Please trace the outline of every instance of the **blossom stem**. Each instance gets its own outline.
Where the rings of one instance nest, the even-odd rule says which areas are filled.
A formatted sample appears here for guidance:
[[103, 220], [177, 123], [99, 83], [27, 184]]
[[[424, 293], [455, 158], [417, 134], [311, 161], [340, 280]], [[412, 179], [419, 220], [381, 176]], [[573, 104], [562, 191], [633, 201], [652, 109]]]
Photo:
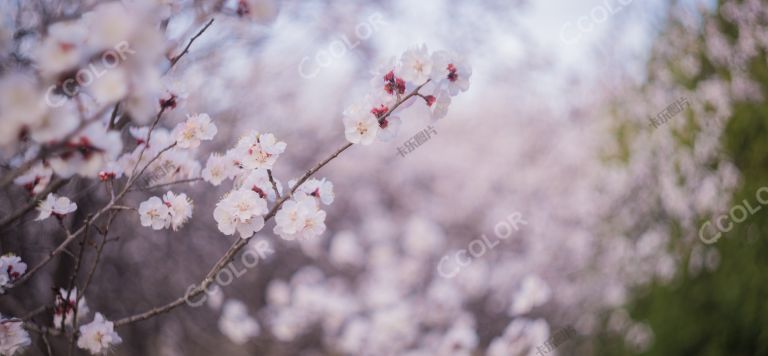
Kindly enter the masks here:
[[272, 187], [276, 195], [276, 199], [278, 199], [281, 197], [279, 191], [278, 192], [277, 186], [272, 174], [272, 170], [270, 169], [267, 170], [269, 180], [270, 180]]
[[202, 177], [196, 177], [194, 178], [184, 179], [171, 182], [153, 185], [148, 187], [142, 188], [140, 190], [144, 191], [162, 187], [164, 187], [177, 184], [189, 183], [198, 181], [202, 180]]
[[171, 59], [171, 64], [166, 73], [172, 69], [176, 64], [185, 54], [189, 52], [189, 49], [194, 41], [205, 32], [208, 28], [213, 22], [215, 18], [211, 18], [203, 28], [194, 36], [189, 40], [185, 48], [180, 54], [176, 56]]
[[[238, 238], [230, 247], [211, 269], [206, 275], [204, 279], [194, 288], [190, 290], [186, 294], [167, 304], [153, 308], [145, 312], [120, 319], [114, 322], [115, 327], [117, 327], [148, 319], [160, 314], [165, 313], [183, 304], [188, 300], [204, 292], [209, 285], [214, 282], [215, 277], [235, 256], [241, 249], [247, 245], [251, 238]], [[291, 198], [299, 187], [318, 171], [353, 145], [352, 142], [346, 143], [329, 156], [304, 173], [285, 195], [277, 199], [274, 205], [264, 217], [265, 222], [272, 219], [284, 202]], [[381, 119], [385, 119], [396, 109], [402, 104], [413, 96], [418, 95], [418, 91], [430, 81], [428, 80], [416, 88], [410, 93], [397, 102], [387, 114], [383, 115]]]
[[[142, 313], [120, 319], [114, 322], [115, 327], [121, 326], [148, 319], [155, 316], [169, 311], [183, 304], [190, 298], [192, 298], [204, 292], [209, 285], [214, 282], [215, 275], [220, 272], [249, 241], [251, 238], [239, 238], [230, 247], [207, 274], [205, 278], [199, 283], [199, 285], [188, 293], [167, 304], [154, 308]], [[264, 217], [265, 222], [272, 218], [285, 201], [290, 198], [297, 189], [302, 184], [314, 174], [354, 144], [346, 143], [328, 157], [306, 172], [296, 183], [287, 194], [277, 200], [275, 204], [269, 212]]]
[[70, 243], [85, 231], [86, 227], [92, 224], [101, 216], [112, 209], [125, 195], [133, 184], [138, 179], [132, 179], [138, 177], [145, 172], [147, 168], [159, 158], [162, 154], [176, 146], [176, 142], [157, 153], [141, 170], [138, 174], [133, 176], [125, 186], [117, 195], [117, 196], [89, 218], [87, 218], [85, 224], [73, 233], [67, 232], [67, 236], [65, 240], [45, 257], [43, 260], [29, 270], [11, 285], [5, 287], [8, 289], [17, 287], [27, 281], [38, 271], [50, 262], [56, 256], [63, 252]]
[[36, 207], [39, 202], [44, 199], [48, 194], [57, 190], [66, 184], [70, 179], [60, 179], [52, 183], [42, 192], [38, 194], [26, 204], [12, 213], [4, 217], [0, 221], [0, 231], [6, 227], [14, 222], [20, 218], [25, 214]]

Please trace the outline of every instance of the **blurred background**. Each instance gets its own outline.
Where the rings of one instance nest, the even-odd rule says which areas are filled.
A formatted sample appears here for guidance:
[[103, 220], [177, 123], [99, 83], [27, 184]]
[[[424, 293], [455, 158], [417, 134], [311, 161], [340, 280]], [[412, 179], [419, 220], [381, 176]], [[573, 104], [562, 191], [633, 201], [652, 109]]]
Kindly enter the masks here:
[[[765, 210], [759, 209], [740, 219], [736, 206], [762, 207], [760, 190], [768, 181], [768, 104], [764, 96], [768, 80], [768, 3], [758, 0], [708, 1], [557, 0], [411, 1], [156, 0], [163, 56], [155, 65], [162, 71], [209, 19], [216, 19], [160, 81], [180, 96], [179, 105], [166, 113], [161, 126], [171, 128], [189, 113], [208, 112], [220, 132], [194, 154], [203, 166], [210, 152], [225, 152], [248, 129], [271, 132], [289, 145], [273, 172], [284, 185], [345, 143], [341, 111], [365, 94], [376, 65], [418, 44], [459, 52], [472, 67], [471, 89], [454, 98], [446, 117], [433, 123], [426, 108], [416, 104], [401, 115], [404, 124], [394, 142], [352, 147], [317, 174], [332, 181], [337, 199], [327, 210], [326, 233], [311, 241], [286, 241], [273, 234], [271, 222], [248, 246], [262, 255], [256, 267], [245, 267], [240, 254], [232, 263], [248, 273], [172, 312], [116, 329], [124, 341], [112, 353], [120, 355], [768, 355], [768, 269]], [[194, 218], [177, 232], [141, 227], [135, 212], [117, 217], [86, 298], [89, 308], [114, 321], [171, 301], [201, 279], [237, 237], [221, 235], [212, 216], [213, 207], [229, 187], [197, 182], [173, 187], [194, 199]], [[73, 0], [4, 1], [0, 7], [0, 83], [18, 72], [35, 73], [44, 69], [36, 50], [53, 21], [78, 18], [98, 2]], [[63, 253], [35, 275], [33, 280], [0, 296], [0, 314], [21, 318], [54, 300], [54, 291], [66, 285], [74, 267], [73, 258]], [[1, 251], [15, 253], [33, 267], [66, 237], [56, 223], [37, 224], [31, 211], [0, 229]], [[76, 177], [57, 190], [79, 205], [70, 229], [110, 199], [98, 180]], [[31, 199], [22, 186], [8, 185], [2, 192], [0, 212], [4, 218]], [[2, 174], [12, 171], [26, 151], [25, 143], [13, 142], [2, 147]], [[404, 157], [397, 150], [410, 138], [430, 126], [436, 134]], [[165, 188], [131, 191], [124, 204], [133, 207]], [[46, 355], [41, 336], [31, 331], [32, 344], [23, 355]], [[42, 325], [51, 325], [52, 310], [44, 310], [28, 319]], [[52, 348], [65, 350], [65, 340], [50, 336]], [[85, 262], [93, 261], [96, 253], [87, 249]], [[732, 228], [722, 228], [727, 214]]]

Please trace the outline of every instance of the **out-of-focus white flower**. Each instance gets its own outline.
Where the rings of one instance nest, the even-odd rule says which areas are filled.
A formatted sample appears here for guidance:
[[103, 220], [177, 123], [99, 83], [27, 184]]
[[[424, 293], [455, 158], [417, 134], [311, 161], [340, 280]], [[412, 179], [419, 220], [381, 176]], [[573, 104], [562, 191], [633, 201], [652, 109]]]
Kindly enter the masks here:
[[206, 140], [211, 140], [217, 132], [216, 126], [212, 123], [210, 118], [206, 113], [188, 116], [188, 119], [183, 123], [178, 124], [173, 130], [172, 135], [180, 148], [195, 148], [199, 146], [201, 141]]
[[356, 354], [361, 352], [364, 350], [367, 343], [367, 336], [370, 332], [370, 323], [368, 320], [361, 317], [356, 317], [351, 319], [344, 328], [342, 333], [338, 341], [339, 348], [349, 354]]
[[129, 86], [128, 77], [125, 71], [121, 68], [114, 68], [105, 71], [102, 75], [98, 77], [88, 86], [88, 90], [99, 105], [103, 106], [112, 104], [122, 99], [128, 94]]
[[25, 273], [27, 269], [26, 263], [22, 262], [21, 258], [11, 253], [1, 256], [0, 257], [0, 292], [2, 292], [4, 287], [9, 284], [12, 283]]
[[67, 150], [62, 154], [50, 160], [50, 164], [55, 173], [63, 177], [69, 177], [75, 174], [87, 177], [96, 177], [105, 165], [110, 161], [115, 160], [122, 150], [122, 142], [119, 132], [112, 130], [108, 130], [99, 122], [94, 122], [86, 127], [83, 131], [76, 135], [66, 144]]
[[537, 354], [536, 347], [545, 343], [548, 338], [550, 333], [548, 324], [543, 319], [532, 320], [521, 318], [515, 318], [507, 327], [503, 335], [493, 340], [490, 345], [487, 356], [505, 356], [512, 355], [533, 356]]
[[78, 126], [80, 122], [80, 118], [75, 104], [71, 101], [67, 101], [60, 105], [51, 109], [39, 119], [35, 126], [29, 128], [30, 130], [29, 134], [32, 139], [42, 144], [46, 144], [64, 139], [67, 135], [73, 132]]
[[276, 161], [280, 154], [284, 152], [287, 146], [285, 142], [279, 141], [271, 134], [260, 134], [257, 132], [252, 132], [239, 140], [234, 150], [235, 158], [241, 165], [244, 169], [254, 169], [258, 168], [267, 169], [271, 169]]
[[77, 210], [77, 205], [69, 200], [67, 197], [60, 197], [53, 193], [49, 193], [45, 200], [41, 201], [37, 208], [40, 212], [38, 217], [34, 220], [38, 221], [47, 219], [52, 215], [60, 218], [61, 217]]
[[422, 217], [413, 217], [408, 221], [403, 238], [403, 247], [405, 252], [409, 255], [419, 258], [425, 258], [438, 251], [444, 244], [445, 237], [443, 232], [437, 224]]
[[[169, 80], [164, 80], [163, 83], [165, 94], [160, 100], [161, 107], [172, 109], [180, 108], [184, 106], [189, 95], [186, 85], [180, 81], [171, 79]], [[172, 1], [176, 0], [169, 0]]]
[[305, 329], [307, 327], [308, 321], [305, 313], [288, 309], [276, 314], [270, 321], [272, 332], [277, 339], [287, 343], [297, 338]]
[[44, 99], [44, 93], [37, 87], [36, 80], [31, 76], [15, 73], [17, 74], [11, 74], [0, 81], [0, 120], [3, 124], [3, 130], [0, 130], [0, 146], [17, 142], [24, 129], [36, 126], [37, 124], [46, 113], [48, 109]]
[[441, 87], [445, 87], [449, 94], [454, 96], [461, 92], [468, 90], [470, 83], [470, 79], [472, 72], [471, 68], [462, 57], [453, 52], [443, 51], [437, 51], [432, 55], [433, 61], [433, 66], [431, 76], [434, 83]]
[[252, 317], [248, 313], [247, 307], [241, 301], [230, 299], [224, 303], [222, 314], [219, 320], [218, 324], [220, 331], [236, 344], [240, 345], [244, 344], [251, 338], [258, 336], [260, 332], [260, 328], [258, 322]]
[[29, 170], [15, 179], [14, 183], [23, 187], [32, 194], [39, 194], [45, 189], [50, 182], [53, 172], [51, 168], [42, 163], [38, 163]]
[[[129, 132], [134, 139], [136, 139], [137, 144], [145, 144], [149, 136], [149, 132], [150, 126], [133, 126], [129, 128]], [[159, 129], [156, 129], [154, 136], [155, 136]]]
[[388, 350], [390, 354], [394, 351], [400, 349], [414, 341], [418, 335], [417, 331], [418, 325], [412, 322], [412, 317], [415, 312], [411, 304], [395, 304], [392, 306], [379, 309], [373, 313], [371, 319], [372, 323], [371, 326], [372, 330], [368, 337], [372, 347], [383, 350]]
[[444, 118], [447, 114], [449, 106], [451, 102], [451, 98], [449, 94], [444, 90], [438, 90], [431, 96], [433, 104], [429, 105], [432, 120], [436, 120]]
[[[54, 310], [53, 326], [57, 328], [61, 327], [62, 320], [63, 318], [65, 326], [72, 326], [73, 324], [74, 308], [77, 297], [77, 289], [75, 286], [70, 293], [65, 289], [61, 288], [56, 296]], [[89, 309], [83, 296], [77, 304], [77, 320], [79, 321], [89, 313]]]
[[464, 322], [456, 322], [442, 339], [439, 347], [440, 351], [440, 354], [460, 356], [471, 356], [478, 344], [478, 337], [475, 330], [470, 323]]
[[44, 39], [34, 53], [35, 61], [42, 74], [47, 77], [53, 77], [67, 71], [77, 68], [85, 57], [88, 50], [85, 45], [88, 31], [81, 21], [62, 21], [51, 25], [47, 31], [49, 35]]
[[371, 80], [371, 85], [374, 90], [372, 95], [377, 98], [382, 99], [381, 103], [390, 108], [397, 100], [397, 96], [404, 94], [406, 88], [406, 84], [404, 80], [396, 76], [395, 73], [399, 72], [398, 63], [395, 57], [390, 57], [374, 69], [371, 73], [373, 77]]
[[262, 229], [264, 225], [264, 220], [263, 215], [267, 213], [267, 202], [251, 189], [239, 189], [229, 192], [223, 199], [217, 203], [213, 213], [219, 230], [226, 235], [232, 235], [236, 232], [239, 232], [241, 238], [249, 238], [256, 232]]
[[290, 286], [286, 282], [282, 280], [277, 279], [271, 281], [268, 286], [267, 291], [267, 300], [270, 305], [275, 306], [286, 306], [290, 304], [291, 300], [292, 292]]
[[104, 318], [102, 314], [97, 312], [93, 321], [89, 324], [83, 325], [79, 328], [80, 336], [77, 342], [77, 346], [82, 349], [88, 350], [92, 355], [105, 354], [112, 346], [121, 344], [122, 340], [118, 334], [114, 330], [114, 324]]
[[529, 275], [524, 278], [520, 290], [514, 295], [512, 304], [510, 308], [510, 314], [514, 316], [527, 313], [534, 308], [543, 304], [549, 301], [551, 293], [550, 289], [546, 282], [537, 276], [533, 275]]
[[402, 121], [398, 116], [389, 116], [380, 120], [379, 123], [380, 130], [378, 135], [378, 139], [383, 142], [391, 142], [397, 135], [401, 126]]
[[[130, 115], [133, 121], [138, 124], [145, 125], [150, 123], [156, 116], [158, 108], [158, 99], [162, 94], [161, 72], [155, 67], [146, 67], [139, 71], [132, 72], [131, 83], [132, 89], [128, 96], [121, 101], [121, 106], [124, 105], [126, 110]], [[143, 47], [139, 53], [145, 53]], [[131, 46], [135, 45], [131, 42]], [[163, 48], [161, 44], [160, 48]]]
[[285, 202], [275, 216], [276, 225], [273, 232], [279, 235], [286, 240], [293, 240], [298, 238], [302, 240], [310, 239], [320, 235], [325, 231], [325, 221], [326, 213], [318, 208], [318, 203], [313, 197], [302, 193], [297, 193], [292, 199]]
[[279, 8], [278, 7], [278, 2], [274, 0], [237, 0], [237, 14], [241, 16], [246, 17], [258, 23], [266, 24], [272, 22], [277, 17]]
[[28, 333], [23, 327], [23, 321], [15, 318], [5, 318], [0, 315], [0, 355], [8, 356], [12, 356], [18, 352], [22, 351], [27, 346], [31, 345], [31, 340]]
[[433, 61], [425, 44], [420, 45], [422, 46], [415, 47], [408, 50], [402, 55], [401, 62], [401, 68], [399, 73], [404, 80], [411, 82], [417, 85], [424, 83], [429, 78], [432, 73]]
[[224, 294], [221, 287], [215, 284], [209, 289], [211, 290], [206, 291], [208, 297], [206, 301], [207, 304], [211, 309], [216, 310], [220, 309], [224, 301]]
[[137, 16], [126, 16], [128, 9], [120, 2], [101, 3], [93, 9], [95, 10], [85, 14], [84, 18], [87, 22], [89, 27], [89, 43], [95, 47], [101, 49], [111, 48], [122, 42], [130, 40], [140, 25]]
[[187, 195], [183, 193], [176, 195], [172, 191], [168, 191], [163, 197], [164, 204], [169, 207], [170, 220], [172, 229], [176, 231], [192, 216], [193, 204], [191, 200]]
[[[256, 169], [248, 171], [247, 175], [243, 176], [240, 183], [235, 186], [245, 189], [250, 189], [259, 194], [263, 198], [267, 199], [269, 201], [275, 201], [277, 196], [268, 175], [267, 171], [263, 169]], [[275, 180], [275, 185], [277, 189], [278, 193], [282, 193], [282, 186], [279, 180]]]
[[217, 153], [212, 153], [207, 160], [205, 168], [202, 171], [202, 177], [205, 181], [210, 183], [215, 186], [219, 185], [226, 179], [232, 178], [236, 172], [236, 168], [230, 158], [226, 156], [223, 156]]
[[[333, 184], [325, 178], [319, 179], [312, 178], [305, 181], [297, 190], [297, 192], [301, 192], [316, 198], [325, 205], [329, 205], [333, 203], [335, 196], [333, 189]], [[288, 182], [289, 186], [292, 187], [296, 184], [297, 180], [292, 180]]]
[[653, 342], [654, 336], [653, 331], [648, 325], [641, 323], [633, 323], [633, 325], [629, 327], [625, 335], [625, 339], [627, 343], [633, 347], [637, 352], [643, 352], [647, 351]]
[[365, 252], [362, 247], [358, 238], [351, 232], [347, 231], [343, 231], [336, 234], [332, 240], [329, 253], [331, 261], [338, 266], [357, 266], [363, 263], [365, 256]]
[[140, 217], [141, 225], [146, 227], [150, 227], [155, 230], [160, 230], [168, 227], [171, 223], [170, 209], [160, 198], [153, 196], [139, 205], [138, 213]]
[[99, 178], [101, 181], [105, 181], [114, 179], [118, 179], [122, 177], [124, 173], [123, 167], [118, 163], [114, 161], [109, 161], [102, 171], [99, 172]]
[[379, 130], [379, 123], [375, 116], [364, 108], [363, 106], [356, 104], [345, 110], [343, 120], [345, 131], [345, 136], [348, 141], [354, 144], [370, 145], [374, 141]]

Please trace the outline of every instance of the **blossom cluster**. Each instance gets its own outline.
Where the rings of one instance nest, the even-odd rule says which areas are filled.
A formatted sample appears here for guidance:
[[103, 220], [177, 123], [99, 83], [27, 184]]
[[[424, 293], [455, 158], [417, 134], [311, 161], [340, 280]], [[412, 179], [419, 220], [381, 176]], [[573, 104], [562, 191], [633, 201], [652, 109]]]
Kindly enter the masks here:
[[[72, 327], [75, 319], [79, 322], [82, 319], [88, 314], [89, 310], [84, 296], [78, 296], [78, 291], [76, 287], [71, 290], [61, 288], [55, 296], [53, 326], [57, 328], [64, 326], [65, 327]], [[77, 309], [77, 315], [75, 318], [75, 309]], [[74, 308], [76, 304], [78, 308]]]
[[347, 141], [356, 144], [370, 145], [376, 138], [385, 142], [392, 140], [397, 134], [402, 123], [401, 119], [396, 115], [399, 111], [412, 105], [413, 101], [407, 101], [414, 95], [422, 98], [430, 111], [432, 119], [437, 120], [446, 116], [452, 97], [468, 89], [472, 72], [471, 68], [462, 57], [453, 52], [441, 51], [430, 53], [425, 44], [407, 50], [399, 60], [391, 58], [374, 70], [368, 94], [360, 101], [354, 103], [345, 110], [343, 120]]
[[286, 149], [286, 143], [278, 140], [273, 134], [254, 131], [241, 137], [233, 148], [223, 154], [211, 153], [202, 174], [204, 180], [214, 185], [220, 185], [224, 180], [233, 179], [233, 188], [217, 204], [213, 214], [220, 231], [226, 235], [232, 235], [237, 232], [241, 238], [249, 238], [264, 227], [264, 216], [269, 212], [268, 202], [280, 203], [279, 209], [275, 214], [275, 233], [287, 240], [298, 238], [310, 238], [322, 234], [325, 229], [325, 212], [319, 209], [320, 204], [330, 205], [334, 199], [332, 183], [325, 180], [309, 179], [297, 186], [298, 180], [293, 180], [288, 183], [291, 188], [284, 200], [280, 198], [283, 191], [282, 183], [272, 176], [271, 170], [279, 157]]
[[169, 190], [163, 195], [162, 200], [158, 197], [154, 196], [143, 202], [139, 206], [138, 211], [142, 226], [149, 227], [155, 230], [160, 230], [170, 227], [175, 231], [179, 229], [192, 215], [193, 203], [184, 193], [176, 194]]
[[2, 293], [4, 287], [7, 285], [12, 283], [27, 271], [27, 265], [23, 262], [19, 256], [10, 253], [0, 256], [0, 293]]
[[[115, 189], [122, 183], [122, 195], [131, 191], [140, 175], [163, 168], [167, 174], [153, 176], [151, 183], [156, 185], [199, 178], [201, 165], [195, 159], [195, 150], [202, 141], [212, 140], [217, 130], [208, 114], [193, 114], [170, 131], [159, 124], [162, 113], [177, 108], [186, 94], [162, 76], [170, 64], [167, 51], [169, 43], [161, 33], [160, 23], [170, 16], [169, 2], [141, 1], [96, 3], [82, 16], [67, 16], [52, 22], [28, 51], [32, 65], [29, 69], [4, 72], [0, 80], [0, 155], [10, 158], [10, 168], [19, 172], [11, 180], [32, 195], [38, 211], [37, 222], [53, 217], [60, 219], [78, 210], [78, 204], [50, 185], [55, 179], [65, 183], [74, 177], [103, 181], [112, 198], [107, 207], [118, 205]], [[94, 354], [103, 354], [122, 340], [114, 331], [114, 325], [97, 312], [91, 323], [71, 329], [90, 312], [83, 295], [74, 286], [71, 290], [61, 289], [55, 293], [52, 325], [77, 337], [77, 346]], [[167, 191], [161, 198], [153, 197], [135, 208], [143, 225], [157, 229], [164, 228], [180, 229], [192, 214], [192, 202], [186, 194]], [[2, 318], [0, 330], [0, 355], [14, 355], [31, 342], [20, 320]], [[11, 287], [28, 269], [19, 257], [9, 254], [0, 257], [0, 290]], [[125, 143], [121, 129], [125, 129], [135, 141]], [[70, 238], [83, 232], [74, 232], [66, 231]]]

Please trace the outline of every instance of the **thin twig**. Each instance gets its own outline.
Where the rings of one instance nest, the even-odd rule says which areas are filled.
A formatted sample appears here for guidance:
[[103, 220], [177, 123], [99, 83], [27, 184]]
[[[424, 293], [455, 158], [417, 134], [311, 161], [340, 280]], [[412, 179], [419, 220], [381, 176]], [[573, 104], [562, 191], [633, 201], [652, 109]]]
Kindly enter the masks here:
[[[94, 222], [102, 215], [108, 211], [112, 210], [112, 207], [118, 203], [129, 190], [136, 179], [129, 179], [129, 181], [123, 189], [117, 196], [101, 209], [92, 215], [92, 217], [88, 222], [73, 233], [69, 234], [65, 240], [57, 248], [52, 251], [39, 263], [30, 269], [11, 285], [7, 286], [6, 289], [14, 288], [26, 282], [38, 271], [50, 262], [54, 257], [63, 252], [70, 243], [81, 234], [83, 233], [86, 227]], [[176, 142], [157, 153], [155, 157], [149, 161], [139, 173], [131, 178], [136, 178], [145, 172], [149, 165], [153, 163], [164, 153], [174, 147], [176, 146]], [[138, 165], [140, 161], [136, 163]]]
[[92, 278], [95, 273], [101, 257], [103, 249], [108, 240], [107, 238], [109, 229], [115, 217], [117, 216], [118, 212], [115, 211], [111, 213], [108, 219], [104, 230], [102, 234], [102, 240], [98, 247], [97, 246], [96, 255], [94, 261], [84, 283], [82, 287], [81, 286], [80, 296], [78, 297], [78, 301], [84, 297], [87, 289], [90, 285]]
[[46, 354], [49, 356], [53, 356], [53, 355], [49, 341], [47, 338], [47, 334], [43, 333], [42, 335], [42, 339], [44, 344], [46, 348]]
[[180, 54], [176, 56], [171, 59], [171, 64], [166, 73], [172, 69], [176, 64], [185, 54], [189, 52], [189, 49], [194, 41], [205, 32], [208, 28], [213, 22], [215, 18], [211, 18], [207, 23], [196, 35], [191, 38], [184, 49]]
[[[247, 245], [251, 238], [241, 238], [237, 239], [211, 269], [203, 280], [194, 288], [188, 290], [186, 294], [167, 304], [153, 308], [145, 312], [120, 319], [114, 322], [115, 327], [121, 326], [148, 319], [157, 315], [168, 312], [173, 309], [183, 304], [190, 299], [204, 292], [209, 285], [214, 282], [215, 277], [234, 257], [243, 247]], [[314, 174], [354, 144], [346, 143], [328, 157], [306, 172], [295, 184], [286, 195], [276, 200], [275, 204], [272, 208], [264, 217], [265, 222], [274, 217], [278, 210], [286, 200], [292, 197], [296, 190]], [[427, 83], [425, 82], [408, 95], [396, 103], [388, 113], [382, 116], [384, 118], [388, 117], [392, 112], [404, 102], [417, 94], [420, 89]]]
[[[63, 302], [64, 306], [61, 324], [61, 329], [64, 330], [68, 306], [72, 291], [75, 287], [78, 274], [81, 267], [88, 237], [88, 226], [87, 224], [81, 242], [80, 249], [76, 261], [74, 270], [70, 279], [66, 297]], [[69, 349], [68, 350], [68, 355], [72, 355], [77, 327], [76, 321], [78, 314], [78, 306], [79, 294], [75, 294], [75, 302], [73, 306], [73, 331], [70, 337]], [[86, 217], [86, 221], [90, 220]]]
[[26, 315], [24, 317], [20, 318], [21, 320], [25, 321], [29, 320], [38, 315], [46, 311], [49, 307], [48, 305], [43, 305], [30, 312]]
[[0, 180], [0, 188], [4, 187], [11, 183], [14, 179], [31, 168], [40, 160], [66, 146], [68, 142], [90, 124], [98, 120], [106, 111], [106, 106], [90, 118], [82, 120], [77, 128], [68, 134], [62, 139], [55, 144], [49, 147], [43, 146], [37, 154], [32, 158], [26, 161], [12, 171], [3, 176]]
[[278, 199], [281, 197], [279, 192], [277, 186], [276, 182], [273, 177], [272, 170], [270, 169], [267, 170], [269, 180], [276, 195], [276, 199]]
[[142, 188], [139, 188], [139, 190], [145, 191], [157, 188], [173, 185], [177, 184], [181, 184], [195, 182], [202, 180], [202, 177], [196, 177], [194, 178], [184, 179], [166, 183], [158, 184]]
[[70, 179], [58, 179], [48, 185], [45, 190], [38, 194], [32, 199], [23, 206], [12, 213], [4, 217], [0, 221], [0, 230], [5, 228], [20, 218], [25, 214], [36, 207], [40, 201], [44, 199], [48, 194], [57, 190], [66, 184]]

